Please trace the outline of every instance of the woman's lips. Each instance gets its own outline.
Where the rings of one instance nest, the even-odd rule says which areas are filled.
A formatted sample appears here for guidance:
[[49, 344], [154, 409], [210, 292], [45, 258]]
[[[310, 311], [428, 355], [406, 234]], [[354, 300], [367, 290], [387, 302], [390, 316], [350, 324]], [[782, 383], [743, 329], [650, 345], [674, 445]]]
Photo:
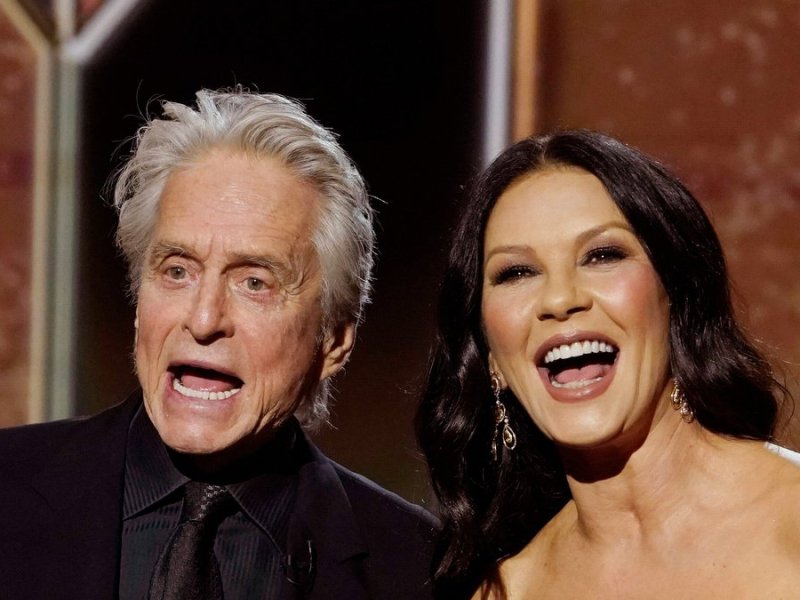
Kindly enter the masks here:
[[606, 390], [614, 378], [619, 350], [612, 344], [595, 339], [584, 339], [569, 343], [554, 346], [546, 353], [537, 369], [547, 389], [555, 400], [562, 402], [577, 402], [597, 397]]

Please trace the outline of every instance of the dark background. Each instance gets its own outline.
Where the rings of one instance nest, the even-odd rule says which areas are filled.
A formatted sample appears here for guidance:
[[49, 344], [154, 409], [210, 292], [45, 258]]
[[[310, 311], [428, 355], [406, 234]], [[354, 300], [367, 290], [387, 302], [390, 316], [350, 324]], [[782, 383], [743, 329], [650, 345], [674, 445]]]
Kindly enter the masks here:
[[241, 85], [264, 92], [276, 92], [303, 100], [312, 116], [334, 130], [364, 175], [378, 211], [378, 255], [374, 296], [346, 374], [337, 378], [332, 428], [323, 429], [316, 439], [333, 458], [418, 502], [428, 497], [427, 476], [414, 441], [411, 424], [432, 336], [437, 285], [442, 275], [446, 236], [460, 189], [478, 166], [480, 153], [482, 60], [485, 3], [477, 1], [432, 2], [423, 0], [299, 2], [180, 0], [154, 0], [136, 15], [84, 74], [80, 140], [81, 186], [76, 397], [79, 413], [93, 412], [120, 400], [137, 385], [131, 369], [133, 307], [125, 295], [124, 265], [113, 244], [115, 216], [104, 184], [130, 150], [127, 141], [142, 123], [142, 114], [159, 113], [159, 99], [192, 103], [196, 89]]

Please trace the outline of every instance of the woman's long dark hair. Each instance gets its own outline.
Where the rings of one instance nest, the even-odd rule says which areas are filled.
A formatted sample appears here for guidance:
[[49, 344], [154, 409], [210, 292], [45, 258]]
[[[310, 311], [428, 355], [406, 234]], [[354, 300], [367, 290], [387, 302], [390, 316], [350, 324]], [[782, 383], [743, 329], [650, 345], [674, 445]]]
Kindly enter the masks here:
[[657, 162], [613, 138], [591, 131], [567, 131], [520, 141], [503, 152], [473, 184], [453, 239], [439, 304], [439, 330], [432, 353], [427, 383], [416, 421], [418, 439], [427, 459], [433, 484], [440, 503], [444, 527], [434, 571], [434, 587], [440, 598], [469, 597], [482, 581], [494, 579], [498, 559], [519, 552], [571, 497], [554, 444], [539, 431], [512, 393], [505, 392], [503, 399], [518, 437], [518, 447], [493, 463], [489, 448], [495, 431], [493, 402], [488, 374], [488, 352], [481, 325], [482, 253], [485, 225], [496, 200], [512, 183], [525, 174], [558, 166], [581, 168], [599, 179], [632, 227], [659, 276], [670, 302], [670, 356], [672, 376], [679, 382], [699, 424], [711, 431], [736, 437], [763, 440], [772, 438], [779, 407], [773, 391], [786, 391], [773, 377], [770, 366], [743, 334], [734, 317], [727, 271], [721, 245], [706, 215], [692, 194]]

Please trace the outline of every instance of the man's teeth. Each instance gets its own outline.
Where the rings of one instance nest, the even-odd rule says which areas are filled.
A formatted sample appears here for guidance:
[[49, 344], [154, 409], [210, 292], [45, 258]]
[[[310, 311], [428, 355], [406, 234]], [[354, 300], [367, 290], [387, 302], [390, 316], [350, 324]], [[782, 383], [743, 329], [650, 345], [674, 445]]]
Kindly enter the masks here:
[[615, 347], [602, 341], [577, 341], [570, 344], [564, 344], [553, 348], [546, 353], [544, 360], [544, 364], [548, 364], [558, 360], [579, 357], [587, 354], [608, 353], [613, 353], [617, 351]]
[[220, 400], [227, 399], [238, 393], [242, 388], [235, 388], [230, 390], [219, 392], [196, 390], [186, 387], [180, 381], [176, 376], [173, 380], [173, 389], [184, 396], [204, 400]]

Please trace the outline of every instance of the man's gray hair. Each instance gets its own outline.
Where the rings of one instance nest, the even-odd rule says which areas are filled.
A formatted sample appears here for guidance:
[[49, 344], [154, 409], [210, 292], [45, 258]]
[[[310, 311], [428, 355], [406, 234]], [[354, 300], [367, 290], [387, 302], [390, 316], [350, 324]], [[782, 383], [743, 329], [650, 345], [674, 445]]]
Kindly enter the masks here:
[[[301, 104], [276, 94], [261, 94], [235, 89], [222, 91], [202, 90], [197, 93], [196, 108], [173, 102], [163, 102], [163, 118], [152, 119], [140, 129], [136, 137], [132, 156], [119, 172], [114, 191], [114, 202], [119, 218], [116, 240], [128, 264], [131, 293], [136, 297], [141, 281], [147, 251], [156, 222], [161, 195], [168, 179], [175, 170], [190, 165], [213, 149], [225, 148], [253, 155], [276, 158], [298, 177], [314, 186], [324, 199], [312, 240], [323, 270], [322, 305], [325, 332], [332, 332], [337, 325], [349, 322], [359, 324], [364, 306], [369, 300], [374, 247], [373, 213], [362, 177], [333, 134], [309, 116]], [[323, 381], [311, 402], [299, 409], [298, 415], [306, 426], [313, 426], [328, 418], [329, 382]]]

